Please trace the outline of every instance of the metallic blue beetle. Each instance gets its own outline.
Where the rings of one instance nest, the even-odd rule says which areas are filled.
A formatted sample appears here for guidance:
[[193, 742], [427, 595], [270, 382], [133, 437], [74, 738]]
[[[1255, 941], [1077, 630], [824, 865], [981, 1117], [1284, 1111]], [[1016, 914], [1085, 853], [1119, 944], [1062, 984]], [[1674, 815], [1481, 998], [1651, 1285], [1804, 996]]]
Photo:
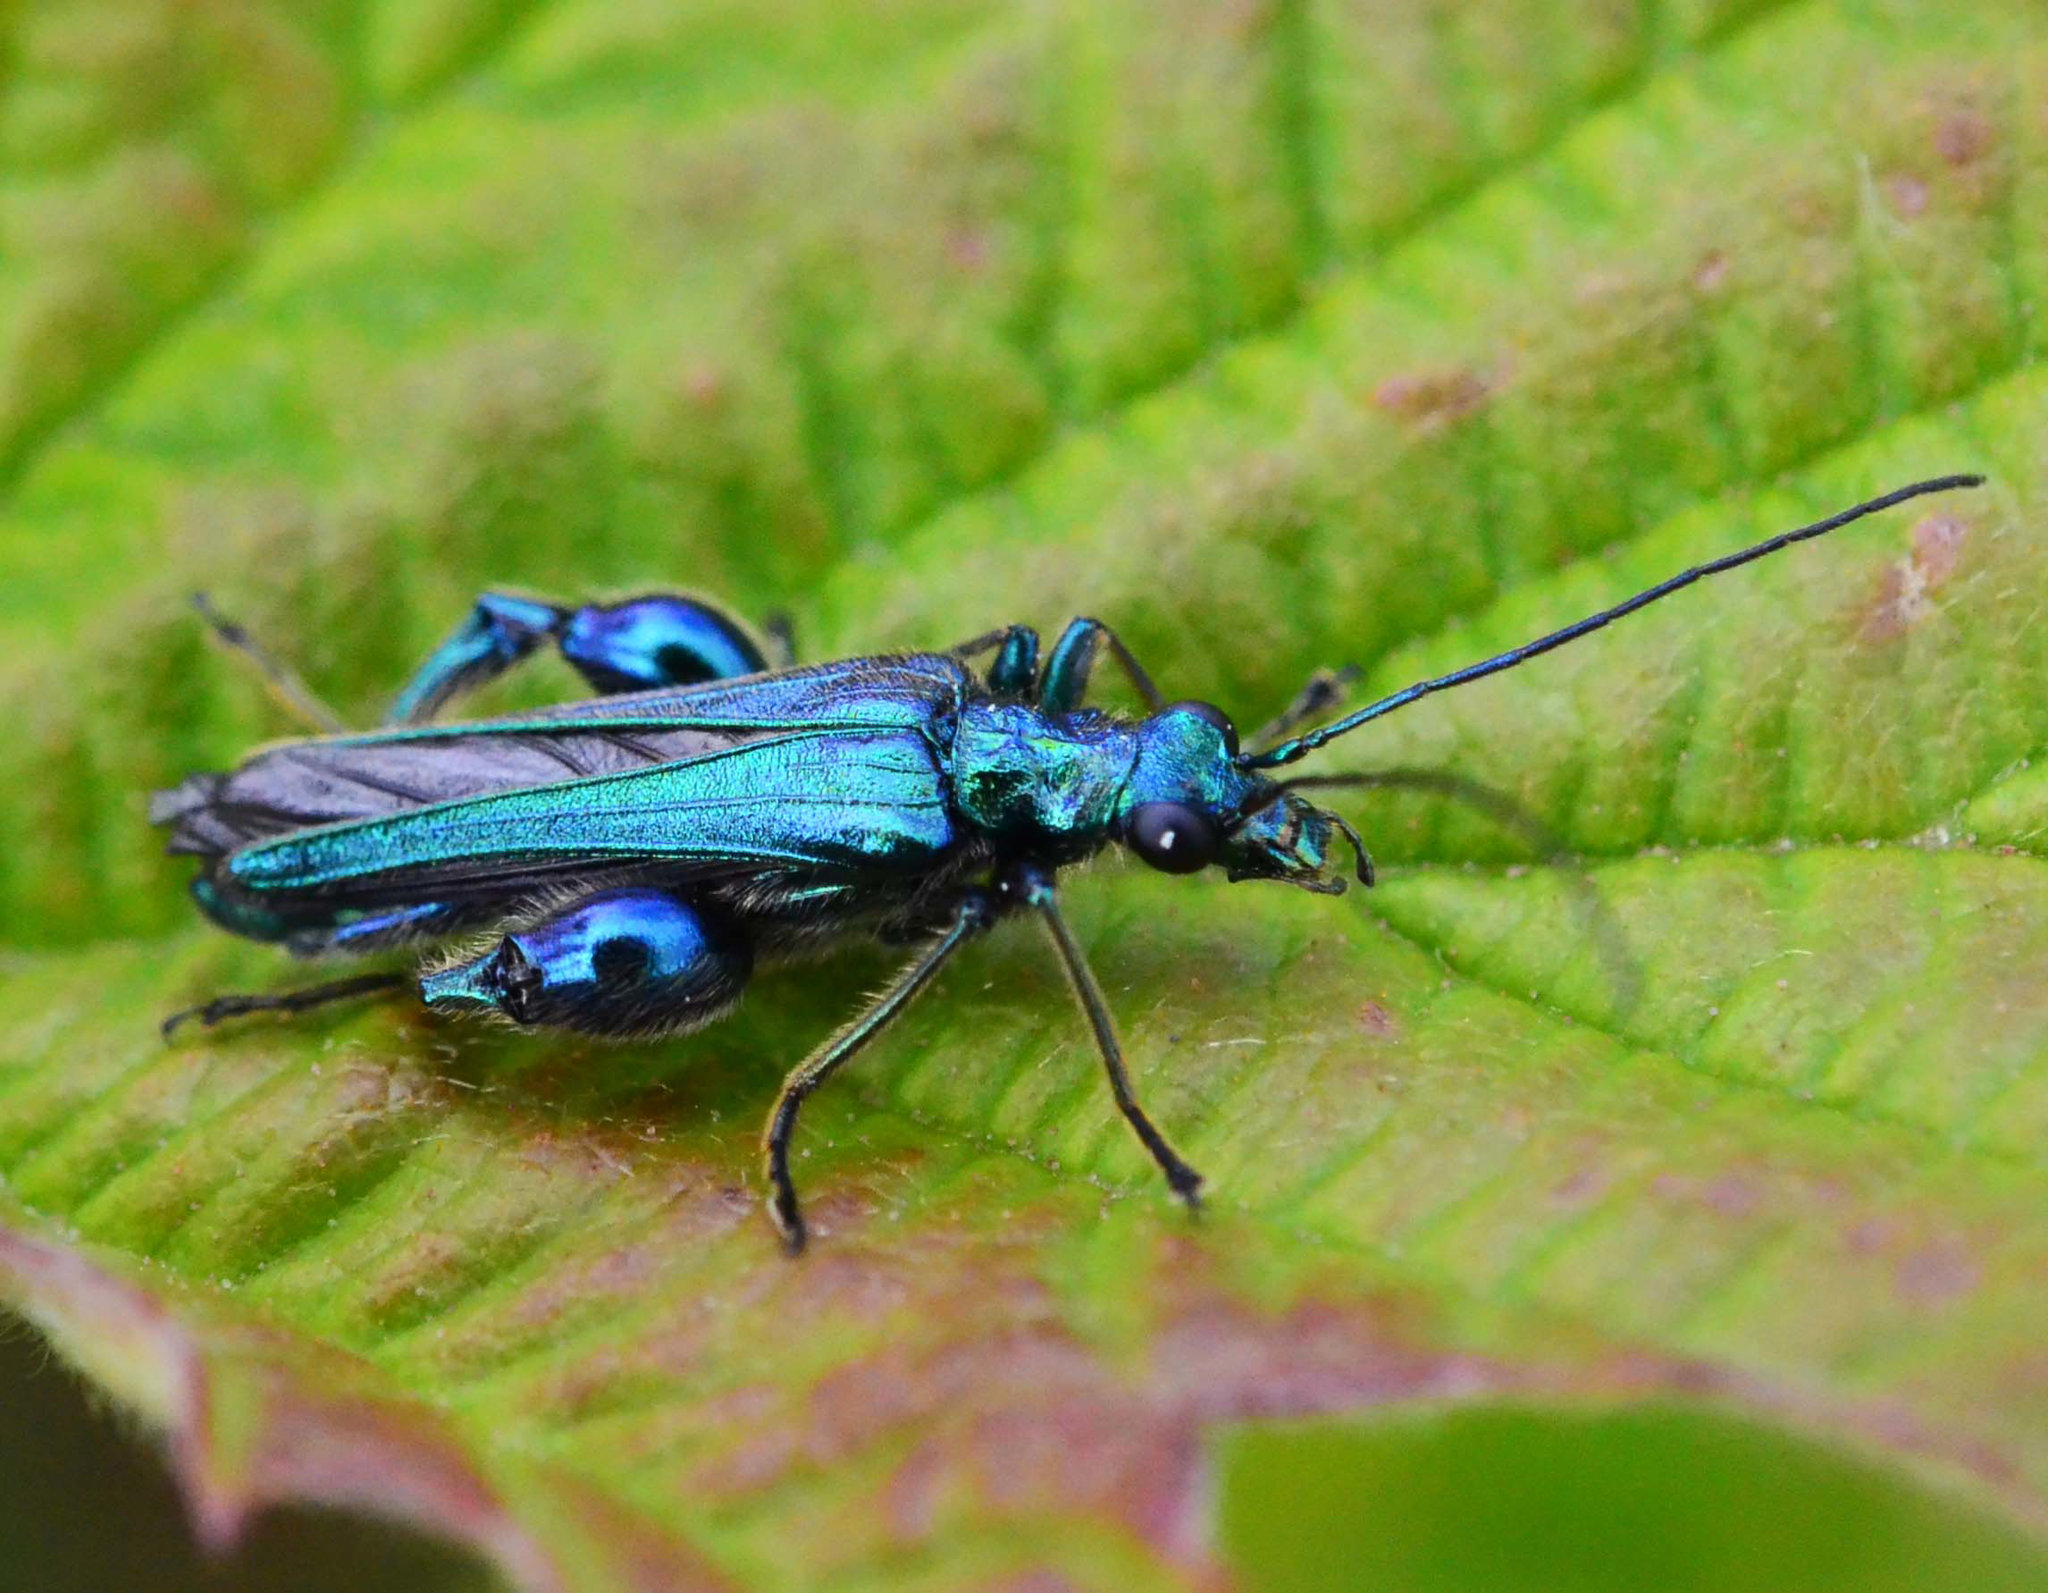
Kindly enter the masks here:
[[[1222, 866], [1231, 880], [1277, 880], [1334, 895], [1340, 841], [1366, 885], [1371, 865], [1352, 826], [1298, 792], [1370, 777], [1271, 778], [1271, 772], [1424, 695], [1510, 668], [1690, 584], [1920, 494], [1979, 483], [1955, 476], [1921, 482], [1679, 575], [1578, 623], [1300, 734], [1294, 728], [1335, 705], [1334, 676], [1320, 675], [1249, 750], [1225, 715], [1207, 702], [1166, 702], [1123, 643], [1099, 620], [1075, 619], [1042, 662], [1034, 630], [1008, 626], [950, 649], [770, 670], [764, 648], [736, 621], [694, 598], [660, 595], [576, 609], [490, 594], [396, 698], [389, 729], [274, 745], [227, 774], [201, 774], [154, 798], [151, 819], [170, 828], [169, 850], [202, 860], [192, 891], [203, 912], [227, 930], [309, 955], [488, 938], [481, 952], [445, 954], [416, 983], [427, 1006], [600, 1035], [643, 1036], [691, 1031], [732, 1008], [758, 961], [781, 959], [854, 932], [922, 946], [891, 988], [788, 1075], [764, 1132], [770, 1213], [792, 1253], [806, 1237], [788, 1158], [801, 1103], [922, 990], [959, 946], [1008, 912], [1028, 911], [1046, 924], [1094, 1033], [1117, 1105], [1179, 1196], [1193, 1206], [1203, 1181], [1147, 1117], [1133, 1094], [1105, 1000], [1057, 906], [1055, 873], [1116, 841], [1169, 874]], [[551, 642], [601, 695], [547, 711], [445, 726], [428, 721], [449, 700]], [[166, 1023], [303, 1007], [405, 981], [373, 974], [283, 995], [222, 997]], [[1085, 705], [1092, 668], [1106, 650], [1150, 707], [1134, 719]], [[216, 629], [312, 713], [318, 704], [239, 630], [208, 611]]]

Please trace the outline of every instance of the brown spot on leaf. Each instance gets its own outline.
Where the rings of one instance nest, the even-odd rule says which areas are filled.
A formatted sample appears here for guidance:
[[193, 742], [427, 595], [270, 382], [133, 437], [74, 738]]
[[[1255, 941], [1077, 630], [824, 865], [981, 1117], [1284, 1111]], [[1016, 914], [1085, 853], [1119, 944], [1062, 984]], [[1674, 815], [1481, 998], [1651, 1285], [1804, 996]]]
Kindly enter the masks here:
[[1377, 1038], [1390, 1039], [1398, 1036], [1399, 1026], [1391, 1010], [1379, 1000], [1368, 999], [1359, 1006], [1357, 1013], [1357, 1020], [1361, 1029], [1368, 1034]]
[[991, 1593], [1081, 1593], [1080, 1585], [1058, 1572], [1043, 1567], [1001, 1577], [987, 1585]]
[[1731, 270], [1731, 263], [1726, 253], [1717, 249], [1708, 252], [1696, 266], [1693, 277], [1694, 286], [1703, 293], [1714, 293], [1726, 283]]
[[1981, 1266], [1960, 1241], [1953, 1238], [1941, 1238], [1919, 1245], [1900, 1261], [1895, 1274], [1897, 1292], [1902, 1300], [1917, 1306], [1932, 1308], [1947, 1305], [1974, 1292], [1981, 1280]]
[[1702, 1193], [1702, 1202], [1719, 1214], [1733, 1218], [1745, 1218], [1754, 1214], [1762, 1203], [1762, 1191], [1754, 1181], [1737, 1174], [1726, 1174], [1709, 1181]]
[[1929, 189], [1925, 181], [1909, 173], [1891, 173], [1881, 179], [1880, 187], [1895, 215], [1906, 221], [1915, 220], [1925, 212], [1929, 201]]
[[1993, 146], [1995, 130], [1989, 118], [1974, 109], [1966, 108], [1948, 114], [1936, 124], [1932, 137], [1934, 148], [1942, 160], [1953, 167], [1967, 166], [1981, 159]]
[[946, 233], [945, 252], [948, 262], [958, 270], [970, 274], [978, 274], [987, 268], [994, 256], [994, 247], [987, 229], [972, 227], [957, 227]]
[[1912, 528], [1913, 561], [1930, 588], [1941, 584], [1955, 571], [1968, 530], [1966, 523], [1954, 515], [1937, 513], [1924, 516]]
[[2011, 1397], [2033, 1402], [2048, 1392], [2048, 1348], [2018, 1353], [2006, 1361], [1999, 1382]]
[[1490, 396], [1494, 385], [1479, 372], [1465, 365], [1397, 374], [1384, 379], [1371, 391], [1370, 400], [1375, 407], [1419, 429], [1431, 429], [1448, 423], [1474, 411]]
[[708, 411], [721, 407], [729, 396], [730, 382], [726, 373], [717, 365], [700, 361], [688, 364], [682, 372], [679, 385], [682, 395], [688, 405], [697, 411]]
[[1653, 1191], [1661, 1197], [1680, 1203], [1700, 1206], [1721, 1216], [1740, 1221], [1754, 1216], [1765, 1204], [1766, 1190], [1756, 1177], [1731, 1171], [1706, 1179], [1670, 1173], [1661, 1174], [1652, 1184]]
[[1969, 527], [1965, 521], [1949, 513], [1934, 513], [1917, 520], [1910, 533], [1910, 550], [1906, 557], [1885, 568], [1877, 596], [1867, 609], [1862, 629], [1866, 641], [1878, 642], [1895, 639], [1938, 612], [1929, 595], [1956, 574]]

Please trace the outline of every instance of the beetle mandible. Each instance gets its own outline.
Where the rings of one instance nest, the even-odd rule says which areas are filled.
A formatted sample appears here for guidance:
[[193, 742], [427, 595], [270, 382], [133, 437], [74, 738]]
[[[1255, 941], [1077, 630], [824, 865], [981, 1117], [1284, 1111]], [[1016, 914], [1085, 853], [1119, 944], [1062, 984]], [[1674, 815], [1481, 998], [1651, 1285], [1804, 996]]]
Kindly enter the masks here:
[[[219, 927], [305, 955], [445, 947], [485, 933], [484, 948], [429, 957], [417, 978], [374, 973], [284, 994], [224, 996], [166, 1021], [288, 1010], [412, 982], [427, 1007], [603, 1036], [648, 1036], [696, 1030], [732, 1009], [755, 967], [855, 933], [921, 946], [891, 986], [787, 1075], [763, 1132], [769, 1211], [790, 1253], [802, 1250], [806, 1230], [788, 1161], [802, 1103], [900, 1012], [965, 942], [1012, 912], [1044, 924], [1094, 1035], [1116, 1105], [1180, 1198], [1196, 1206], [1203, 1180], [1148, 1117], [1133, 1092], [1105, 997], [1059, 909], [1056, 875], [1115, 841], [1168, 874], [1222, 866], [1231, 881], [1273, 880], [1335, 895], [1340, 846], [1369, 886], [1371, 862], [1353, 826], [1300, 791], [1369, 777], [1274, 778], [1274, 772], [1420, 697], [1510, 669], [1694, 583], [1923, 494], [1982, 484], [1981, 476], [1953, 475], [1915, 483], [1679, 574], [1559, 630], [1306, 730], [1337, 695], [1323, 674], [1249, 747], [1223, 712], [1207, 702], [1167, 701], [1113, 630], [1096, 619], [1074, 619], [1045, 656], [1031, 627], [1006, 626], [947, 650], [771, 668], [765, 647], [738, 621], [699, 599], [667, 594], [575, 608], [490, 593], [399, 693], [383, 730], [325, 735], [262, 749], [229, 773], [196, 775], [152, 799], [151, 820], [169, 828], [169, 850], [201, 859], [192, 895]], [[551, 643], [600, 695], [552, 709], [466, 723], [435, 722], [447, 702]], [[1106, 653], [1149, 707], [1136, 719], [1086, 705], [1091, 670]], [[287, 697], [320, 712], [302, 686], [235, 627], [208, 612], [222, 638], [251, 656]]]

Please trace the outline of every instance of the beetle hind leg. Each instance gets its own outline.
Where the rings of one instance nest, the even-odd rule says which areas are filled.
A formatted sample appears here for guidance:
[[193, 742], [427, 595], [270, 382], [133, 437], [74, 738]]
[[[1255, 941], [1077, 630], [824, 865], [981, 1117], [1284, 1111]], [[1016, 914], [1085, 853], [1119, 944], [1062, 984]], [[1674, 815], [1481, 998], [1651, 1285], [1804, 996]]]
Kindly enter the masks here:
[[[787, 616], [771, 616], [758, 636], [730, 612], [702, 598], [660, 592], [612, 603], [590, 603], [576, 608], [488, 591], [477, 598], [468, 617], [428, 657], [396, 695], [384, 722], [393, 725], [425, 724], [457, 698], [508, 672], [548, 643], [600, 694], [690, 685], [790, 666], [794, 661], [793, 634]], [[347, 724], [290, 667], [200, 592], [191, 602], [218, 642], [245, 660], [262, 677], [270, 693], [319, 734], [343, 733]]]
[[986, 892], [976, 889], [964, 893], [955, 907], [952, 921], [866, 1010], [835, 1033], [786, 1076], [763, 1133], [763, 1154], [769, 1190], [768, 1209], [789, 1256], [801, 1254], [808, 1234], [789, 1165], [791, 1144], [802, 1104], [839, 1068], [874, 1038], [931, 980], [961, 944], [995, 920], [998, 907]]
[[425, 976], [419, 983], [423, 1000], [432, 1009], [495, 1013], [522, 1027], [548, 1027], [613, 1038], [647, 1037], [688, 1031], [711, 1021], [735, 1005], [753, 969], [752, 946], [736, 923], [701, 904], [653, 888], [623, 887], [586, 896], [503, 938], [482, 954]]
[[401, 988], [407, 981], [404, 975], [392, 973], [381, 973], [356, 976], [279, 993], [223, 995], [165, 1017], [160, 1026], [164, 1040], [169, 1041], [181, 1025], [192, 1021], [209, 1028], [229, 1018], [264, 1012], [298, 1013], [351, 998]]
[[788, 648], [787, 626], [773, 628], [765, 643], [730, 613], [704, 600], [680, 594], [656, 593], [612, 603], [592, 603], [576, 608], [489, 591], [478, 597], [469, 616], [434, 652], [395, 697], [386, 721], [393, 724], [427, 723], [455, 697], [495, 679], [550, 642], [600, 695], [688, 685], [752, 674], [769, 668], [769, 652]]

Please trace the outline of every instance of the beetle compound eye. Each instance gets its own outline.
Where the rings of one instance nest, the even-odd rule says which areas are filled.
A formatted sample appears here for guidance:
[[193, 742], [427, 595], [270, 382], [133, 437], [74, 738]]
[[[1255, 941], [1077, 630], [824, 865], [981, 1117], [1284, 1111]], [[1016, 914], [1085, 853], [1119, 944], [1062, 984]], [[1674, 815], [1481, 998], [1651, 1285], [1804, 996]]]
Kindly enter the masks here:
[[1131, 818], [1127, 840], [1143, 861], [1154, 868], [1169, 873], [1192, 873], [1209, 865], [1217, 856], [1220, 840], [1215, 824], [1202, 811], [1177, 802], [1151, 802], [1137, 806]]
[[1237, 729], [1227, 714], [1213, 704], [1198, 700], [1181, 700], [1168, 705], [1160, 712], [1189, 714], [1214, 726], [1222, 735], [1228, 754], [1235, 759], [1239, 752], [1239, 741]]

